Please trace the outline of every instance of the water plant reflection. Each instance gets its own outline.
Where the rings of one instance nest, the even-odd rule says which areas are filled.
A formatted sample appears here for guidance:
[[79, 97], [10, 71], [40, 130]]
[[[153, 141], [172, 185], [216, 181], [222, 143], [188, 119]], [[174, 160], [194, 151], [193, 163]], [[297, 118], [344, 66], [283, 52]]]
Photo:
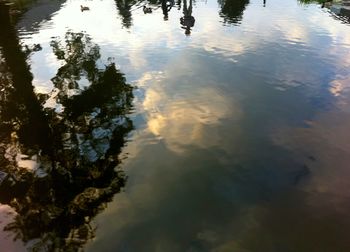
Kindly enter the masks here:
[[[132, 87], [125, 83], [125, 78], [116, 68], [114, 63], [110, 63], [103, 68], [98, 68], [96, 61], [100, 58], [99, 49], [86, 34], [67, 32], [64, 44], [56, 38], [51, 44], [54, 52], [63, 65], [52, 80], [56, 89], [50, 94], [35, 94], [32, 84], [33, 77], [26, 62], [28, 56], [21, 49], [18, 39], [8, 16], [1, 15], [0, 30], [0, 52], [1, 78], [0, 82], [2, 93], [0, 103], [0, 155], [1, 170], [0, 177], [0, 202], [11, 206], [18, 213], [13, 222], [6, 226], [6, 230], [14, 232], [17, 238], [27, 242], [31, 241], [31, 248], [35, 250], [59, 251], [76, 250], [94, 236], [94, 229], [90, 224], [91, 219], [96, 215], [125, 183], [124, 173], [115, 169], [120, 160], [118, 156], [125, 141], [125, 137], [133, 127], [127, 116], [131, 109]], [[89, 84], [86, 88], [79, 87], [78, 81], [85, 77]], [[55, 106], [49, 106], [50, 101], [54, 101]]]

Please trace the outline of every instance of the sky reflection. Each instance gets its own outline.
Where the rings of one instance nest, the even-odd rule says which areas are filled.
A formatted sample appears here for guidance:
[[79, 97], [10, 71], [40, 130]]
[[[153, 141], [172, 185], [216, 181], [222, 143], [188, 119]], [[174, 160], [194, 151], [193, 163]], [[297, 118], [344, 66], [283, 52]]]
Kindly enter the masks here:
[[[235, 117], [237, 121], [240, 116], [240, 110], [234, 104], [231, 97], [226, 97], [224, 93], [212, 87], [210, 82], [206, 82], [194, 89], [192, 82], [197, 78], [184, 71], [192, 66], [186, 65], [186, 59], [175, 63], [178, 67], [172, 66], [170, 71], [165, 71], [165, 75], [167, 79], [154, 76], [147, 82], [141, 81], [146, 89], [145, 97], [142, 108], [148, 116], [147, 120], [148, 130], [153, 134], [163, 140], [168, 148], [176, 152], [184, 152], [181, 146], [194, 145], [205, 148], [212, 146], [221, 145], [215, 134], [215, 125], [218, 125], [222, 119]], [[170, 85], [171, 80], [177, 80], [174, 86]], [[164, 83], [169, 83], [165, 87]], [[179, 75], [176, 73], [184, 73]], [[191, 90], [187, 89], [191, 86]]]
[[348, 200], [350, 196], [347, 166], [349, 162], [349, 105], [350, 27], [333, 18], [317, 4], [302, 5], [297, 1], [268, 1], [264, 8], [263, 1], [233, 1], [195, 1], [192, 14], [196, 20], [190, 35], [186, 37], [179, 21], [183, 14], [181, 8], [172, 8], [168, 15], [168, 20], [164, 21], [161, 8], [153, 10], [153, 14], [145, 14], [139, 6], [144, 3], [129, 2], [133, 21], [128, 24], [123, 19], [114, 1], [87, 1], [90, 11], [80, 12], [80, 2], [65, 2], [60, 10], [51, 15], [50, 20], [41, 22], [38, 29], [30, 35], [21, 25], [20, 34], [23, 43], [30, 45], [41, 43], [42, 50], [32, 54], [30, 61], [34, 79], [33, 83], [37, 92], [48, 93], [54, 91], [51, 79], [62, 65], [53, 54], [50, 44], [54, 37], [61, 37], [69, 30], [75, 32], [85, 31], [100, 47], [102, 57], [95, 63], [101, 68], [112, 59], [136, 87], [133, 119], [136, 129], [123, 153], [128, 156], [121, 165], [129, 177], [124, 193], [118, 194], [106, 210], [94, 219], [98, 227], [96, 239], [88, 246], [87, 251], [237, 251], [306, 252], [335, 251], [344, 252], [350, 250], [346, 235], [350, 230]]

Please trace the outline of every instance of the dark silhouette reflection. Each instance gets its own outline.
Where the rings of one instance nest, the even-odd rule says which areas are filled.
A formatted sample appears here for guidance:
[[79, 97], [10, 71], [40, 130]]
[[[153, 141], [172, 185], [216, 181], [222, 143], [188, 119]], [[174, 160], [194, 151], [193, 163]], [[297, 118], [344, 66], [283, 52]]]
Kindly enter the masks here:
[[[50, 130], [40, 104], [33, 91], [33, 86], [31, 85], [33, 78], [26, 63], [26, 52], [22, 51], [15, 31], [11, 23], [8, 6], [0, 3], [0, 46], [3, 48], [2, 55], [7, 67], [4, 68], [5, 72], [4, 76], [7, 76], [7, 79], [11, 79], [11, 89], [7, 89], [13, 96], [17, 96], [15, 104], [5, 107], [1, 112], [4, 118], [2, 121], [10, 120], [19, 117], [21, 122], [17, 127], [18, 129], [18, 136], [23, 144], [32, 146], [36, 145], [37, 147], [46, 151], [46, 152], [50, 152]], [[46, 138], [41, 138], [42, 133], [46, 135]], [[9, 87], [5, 86], [3, 87], [6, 89]], [[32, 127], [36, 124], [35, 128]]]
[[195, 23], [195, 19], [192, 15], [192, 0], [189, 0], [189, 6], [187, 6], [187, 0], [184, 0], [183, 3], [183, 12], [184, 16], [180, 18], [180, 20], [181, 28], [185, 29], [185, 33], [186, 35], [190, 35], [191, 31], [191, 29], [194, 25]]
[[263, 0], [263, 7], [266, 7], [266, 0]]
[[150, 13], [152, 13], [152, 8], [150, 7], [143, 6], [143, 11], [145, 14]]
[[[33, 78], [26, 63], [27, 55], [22, 51], [16, 34], [10, 22], [6, 7], [0, 5], [0, 86], [1, 92], [0, 105], [0, 203], [9, 205], [18, 213], [13, 222], [6, 226], [5, 230], [14, 232], [17, 238], [26, 242], [31, 241], [31, 248], [36, 251], [76, 251], [95, 235], [90, 223], [91, 219], [100, 212], [125, 183], [125, 177], [121, 171], [116, 170], [121, 149], [125, 142], [125, 137], [132, 128], [132, 123], [127, 116], [131, 108], [132, 96], [132, 87], [125, 83], [125, 78], [116, 68], [114, 62], [100, 69], [95, 62], [100, 58], [98, 46], [92, 43], [88, 36], [82, 33], [67, 33], [64, 44], [57, 39], [52, 42], [52, 48], [58, 59], [62, 60], [63, 65], [52, 80], [56, 89], [50, 94], [35, 94], [31, 83]], [[79, 87], [84, 79], [89, 83], [85, 88]]]
[[220, 4], [221, 8], [220, 16], [223, 17], [225, 23], [238, 23], [242, 20], [243, 10], [244, 12], [246, 6], [249, 2], [249, 0], [219, 0], [218, 3]]
[[123, 27], [128, 28], [129, 28], [133, 25], [132, 12], [142, 8], [144, 14], [150, 14], [154, 13], [152, 12], [161, 8], [164, 16], [164, 20], [168, 20], [168, 14], [172, 7], [174, 6], [175, 2], [174, 0], [151, 0], [147, 2], [147, 4], [143, 3], [143, 1], [139, 0], [115, 0], [117, 9], [118, 9], [118, 12], [122, 19], [122, 23]]
[[132, 25], [132, 15], [131, 10], [132, 6], [136, 4], [139, 1], [133, 0], [116, 0], [116, 6], [120, 15], [122, 19], [122, 23], [123, 27], [128, 28], [130, 28]]
[[[152, 8], [145, 5], [140, 6], [141, 0], [115, 0], [118, 12], [122, 19], [122, 26], [126, 28], [130, 28], [133, 25], [132, 12], [140, 8], [143, 8], [145, 14], [146, 13], [152, 13]], [[152, 5], [156, 5], [158, 4], [158, 0], [151, 0], [147, 2]]]
[[299, 0], [299, 2], [304, 4], [319, 3], [321, 4], [326, 3], [330, 3], [333, 1], [321, 0]]
[[161, 5], [164, 17], [165, 22], [167, 19], [168, 21], [168, 13], [174, 5], [174, 0], [162, 0], [162, 4]]
[[177, 0], [176, 3], [177, 9], [180, 10], [181, 10], [181, 0]]

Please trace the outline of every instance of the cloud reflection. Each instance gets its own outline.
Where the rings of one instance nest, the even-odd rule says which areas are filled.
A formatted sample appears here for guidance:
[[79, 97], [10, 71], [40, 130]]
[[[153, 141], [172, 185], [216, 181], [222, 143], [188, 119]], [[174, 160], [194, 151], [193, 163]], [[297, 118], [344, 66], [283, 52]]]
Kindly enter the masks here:
[[206, 86], [197, 88], [193, 85], [194, 90], [185, 94], [181, 93], [171, 97], [164, 84], [160, 80], [166, 82], [165, 76], [155, 76], [151, 82], [148, 72], [140, 82], [148, 86], [145, 91], [145, 98], [142, 104], [143, 109], [148, 116], [147, 123], [148, 131], [163, 140], [169, 149], [178, 153], [183, 153], [185, 145], [193, 145], [206, 148], [220, 144], [219, 138], [215, 136], [215, 130], [211, 127], [219, 124], [222, 119], [233, 117], [237, 119], [241, 116], [241, 112], [238, 106], [232, 99], [228, 99], [224, 94], [214, 87]]
[[[342, 126], [328, 128], [324, 121], [311, 129], [285, 129], [276, 141], [277, 146], [289, 147], [294, 150], [302, 146], [305, 153], [310, 153], [318, 160], [313, 163], [311, 156], [306, 162], [312, 173], [311, 184], [294, 198], [284, 194], [289, 201], [282, 201], [285, 206], [246, 207], [244, 203], [250, 200], [257, 206], [263, 190], [258, 187], [262, 183], [276, 185], [283, 184], [290, 176], [275, 167], [285, 167], [290, 162], [260, 143], [262, 134], [273, 125], [272, 131], [281, 126], [278, 119], [297, 114], [301, 117], [310, 105], [307, 98], [319, 94], [313, 89], [329, 89], [319, 84], [327, 77], [342, 69], [334, 69], [334, 65], [346, 66], [350, 58], [343, 48], [349, 48], [349, 32], [331, 18], [325, 18], [322, 12], [312, 12], [312, 17], [306, 12], [291, 20], [287, 19], [301, 12], [291, 13], [296, 1], [292, 5], [277, 3], [283, 7], [287, 6], [289, 15], [271, 3], [268, 8], [247, 8], [240, 26], [223, 27], [218, 23], [218, 7], [203, 8], [204, 2], [196, 2], [196, 34], [187, 40], [179, 39], [173, 27], [178, 28], [178, 19], [174, 10], [167, 25], [160, 23], [161, 15], [134, 15], [134, 26], [129, 33], [121, 29], [119, 23], [114, 21], [115, 9], [110, 1], [91, 3], [91, 12], [80, 14], [79, 3], [68, 3], [53, 19], [56, 28], [40, 30], [41, 34], [33, 36], [33, 44], [66, 31], [66, 18], [79, 15], [78, 20], [69, 20], [71, 29], [78, 30], [86, 29], [97, 41], [101, 41], [101, 51], [113, 52], [119, 62], [128, 61], [121, 69], [130, 67], [131, 74], [136, 70], [135, 78], [142, 94], [138, 110], [146, 123], [141, 135], [129, 149], [136, 148], [130, 153], [142, 152], [137, 158], [129, 161], [136, 171], [130, 173], [129, 194], [117, 198], [113, 215], [104, 220], [109, 232], [97, 237], [111, 237], [102, 247], [116, 240], [123, 246], [128, 243], [132, 246], [137, 238], [140, 242], [136, 247], [144, 251], [180, 251], [178, 241], [193, 242], [184, 246], [196, 247], [196, 243], [207, 244], [216, 251], [263, 251], [259, 244], [248, 244], [254, 241], [275, 241], [276, 237], [286, 244], [294, 244], [295, 234], [311, 232], [310, 226], [300, 222], [300, 216], [304, 216], [303, 220], [320, 213], [324, 215], [331, 214], [334, 201], [337, 209], [349, 209], [344, 203], [348, 194], [346, 158], [334, 164], [333, 160], [341, 160], [346, 151], [328, 150], [326, 146], [334, 134], [339, 135], [330, 142], [333, 146], [349, 142], [346, 131], [350, 125], [340, 120], [329, 121]], [[264, 158], [264, 151], [272, 153], [265, 161], [269, 167], [247, 175], [236, 170], [244, 182], [252, 176], [253, 184], [243, 188], [236, 180], [225, 179], [229, 176], [211, 151], [209, 147], [227, 145], [233, 159], [248, 152], [258, 150], [258, 158]], [[203, 48], [211, 53], [202, 61], [220, 55], [220, 62], [238, 55], [236, 64], [206, 67], [202, 65], [189, 63], [198, 63], [196, 57], [179, 55], [177, 48]], [[294, 96], [290, 93], [276, 102], [277, 95], [261, 83], [265, 81], [275, 85], [286, 86], [296, 84], [295, 80], [313, 85], [312, 91], [306, 88]], [[260, 113], [261, 119], [237, 126], [244, 128], [237, 141], [231, 122], [241, 119], [243, 105], [253, 116]], [[216, 82], [221, 72], [228, 75], [223, 79], [229, 90], [240, 91], [250, 102], [239, 104], [233, 96], [220, 90]], [[345, 92], [348, 79], [344, 77], [333, 77], [329, 91], [338, 97]], [[174, 154], [185, 154], [188, 146], [194, 146], [200, 150], [192, 155], [190, 160], [178, 160]], [[230, 120], [230, 135], [220, 132], [221, 121]], [[152, 146], [144, 143], [146, 135], [162, 144]], [[252, 166], [260, 168], [262, 161], [247, 154], [246, 158], [255, 162]], [[312, 51], [305, 60], [300, 60], [305, 48]], [[293, 228], [289, 237], [278, 231], [286, 231], [285, 226]], [[313, 205], [311, 214], [305, 211], [305, 204]], [[270, 244], [263, 244], [264, 251], [273, 251]], [[329, 219], [325, 218], [321, 225], [331, 226]], [[42, 65], [36, 68], [46, 72], [47, 66]], [[104, 17], [96, 23], [94, 15]], [[202, 220], [213, 221], [206, 226]], [[300, 46], [296, 48], [291, 45], [298, 42]], [[279, 114], [274, 114], [277, 108], [281, 108]], [[320, 207], [319, 202], [330, 203]], [[234, 81], [242, 84], [230, 86]], [[326, 43], [322, 40], [324, 35], [328, 39]], [[279, 160], [271, 165], [269, 160]], [[327, 172], [327, 167], [336, 167]], [[184, 225], [174, 230], [179, 223]], [[321, 235], [327, 237], [327, 230]]]

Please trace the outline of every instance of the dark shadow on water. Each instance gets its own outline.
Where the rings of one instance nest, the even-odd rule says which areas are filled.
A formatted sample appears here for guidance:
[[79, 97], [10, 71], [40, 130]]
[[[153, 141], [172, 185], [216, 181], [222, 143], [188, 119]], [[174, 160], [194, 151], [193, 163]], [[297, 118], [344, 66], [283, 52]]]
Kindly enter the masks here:
[[[8, 14], [8, 8], [0, 4], [0, 86], [1, 92], [0, 103], [0, 203], [9, 205], [18, 213], [13, 222], [6, 226], [4, 230], [16, 233], [16, 238], [30, 245], [31, 249], [37, 251], [76, 251], [94, 236], [95, 230], [90, 224], [92, 218], [106, 207], [106, 205], [125, 183], [125, 176], [122, 171], [115, 169], [120, 162], [119, 155], [126, 141], [126, 136], [134, 127], [128, 116], [132, 108], [132, 88], [112, 62], [101, 68], [95, 62], [100, 58], [99, 47], [84, 33], [67, 32], [63, 42], [56, 38], [51, 43], [53, 51], [62, 64], [53, 80], [55, 89], [49, 94], [36, 94], [32, 85], [33, 76], [27, 63], [28, 52], [23, 51]], [[80, 86], [83, 78], [90, 85]]]

